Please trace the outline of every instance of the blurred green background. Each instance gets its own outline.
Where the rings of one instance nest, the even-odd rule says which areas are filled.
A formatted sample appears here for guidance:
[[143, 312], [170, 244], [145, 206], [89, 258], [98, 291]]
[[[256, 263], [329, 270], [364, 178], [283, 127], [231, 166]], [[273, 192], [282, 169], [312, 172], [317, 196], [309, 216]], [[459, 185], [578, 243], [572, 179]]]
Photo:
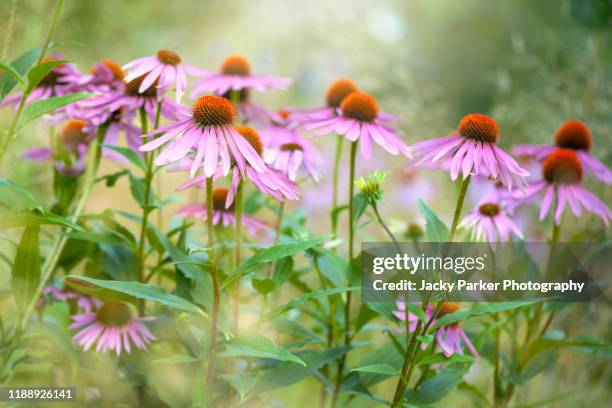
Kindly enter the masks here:
[[[516, 143], [550, 143], [557, 127], [567, 118], [579, 118], [590, 126], [594, 139], [593, 154], [609, 166], [612, 162], [612, 0], [517, 0], [513, 1], [467, 0], [408, 1], [376, 0], [320, 0], [298, 1], [276, 0], [223, 0], [213, 1], [178, 0], [66, 0], [55, 38], [59, 51], [85, 71], [102, 57], [124, 63], [164, 48], [179, 52], [184, 61], [214, 71], [226, 55], [237, 53], [250, 59], [254, 72], [292, 77], [295, 82], [288, 91], [255, 95], [255, 100], [271, 108], [321, 106], [325, 89], [336, 77], [347, 76], [355, 80], [362, 89], [378, 97], [382, 109], [402, 117], [401, 129], [407, 143], [448, 134], [463, 115], [473, 112], [487, 113], [499, 121], [504, 149]], [[417, 174], [425, 183], [418, 184], [401, 172], [407, 160], [380, 155], [369, 163], [358, 162], [360, 175], [379, 165], [391, 171], [382, 210], [391, 219], [394, 230], [401, 231], [405, 224], [419, 219], [413, 203], [421, 195], [449, 221], [456, 192], [446, 173], [425, 171]], [[610, 397], [611, 368], [607, 361], [581, 354], [565, 353], [553, 371], [535, 381], [518, 400], [535, 400], [581, 386], [584, 390], [550, 406], [604, 406]], [[38, 197], [49, 197], [51, 173], [18, 157], [26, 147], [45, 145], [48, 132], [41, 122], [21, 133], [2, 168], [3, 176], [32, 189]], [[9, 50], [9, 59], [40, 44], [45, 35], [54, 1], [19, 0], [14, 34]], [[567, 332], [598, 335], [609, 340], [612, 336], [608, 309], [579, 305], [560, 323]], [[136, 209], [123, 182], [114, 191], [99, 186], [89, 207], [93, 211], [108, 208]], [[570, 217], [568, 230], [587, 230], [579, 239], [590, 240], [602, 236], [602, 223], [589, 215], [577, 220]], [[298, 406], [308, 406], [309, 390], [300, 385], [281, 392], [280, 396]], [[305, 190], [313, 216], [324, 211], [331, 197], [316, 190]], [[0, 1], [0, 36], [4, 34], [12, 0]], [[590, 179], [585, 184], [610, 204], [611, 190]], [[165, 194], [173, 192], [185, 175], [165, 176]], [[469, 374], [487, 390], [484, 362]], [[333, 137], [316, 141], [327, 156], [332, 156]], [[548, 227], [534, 222], [532, 236], [542, 239]], [[0, 110], [1, 127], [7, 127], [12, 112], [6, 108]], [[362, 230], [362, 238], [372, 234], [382, 237], [377, 229]], [[469, 406], [469, 402], [447, 401], [448, 406]], [[3, 272], [0, 287], [7, 287], [8, 274]], [[151, 375], [177, 379], [176, 377], [155, 371]], [[322, 223], [314, 228], [327, 231], [329, 225]]]

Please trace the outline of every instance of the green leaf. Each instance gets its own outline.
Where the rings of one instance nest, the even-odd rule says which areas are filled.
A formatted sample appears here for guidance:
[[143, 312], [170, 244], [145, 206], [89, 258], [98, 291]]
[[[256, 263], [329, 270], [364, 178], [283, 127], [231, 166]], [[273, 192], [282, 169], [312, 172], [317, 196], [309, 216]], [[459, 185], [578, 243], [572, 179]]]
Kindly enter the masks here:
[[298, 298], [297, 298], [282, 306], [280, 306], [274, 309], [269, 313], [268, 320], [270, 320], [277, 316], [284, 314], [287, 311], [295, 308], [310, 301], [333, 295], [351, 291], [356, 291], [360, 289], [359, 287], [351, 287], [347, 288], [333, 288], [320, 290], [308, 293]]
[[[24, 52], [24, 53], [10, 63], [10, 64], [19, 75], [23, 77], [31, 66], [40, 56], [40, 47]], [[11, 92], [18, 82], [13, 76], [7, 75], [0, 75], [0, 102]]]
[[0, 202], [13, 210], [30, 209], [38, 206], [38, 204], [28, 190], [6, 179], [0, 179]]
[[26, 306], [31, 300], [35, 293], [39, 282], [41, 270], [40, 262], [39, 241], [39, 235], [40, 227], [37, 225], [25, 228], [21, 238], [20, 243], [17, 249], [13, 266], [11, 283], [16, 302], [22, 312]]
[[255, 278], [253, 279], [252, 280], [252, 284], [256, 291], [263, 295], [266, 295], [272, 291], [276, 286], [275, 282], [273, 279], [267, 278], [257, 279], [259, 278]]
[[416, 366], [435, 364], [440, 364], [463, 363], [473, 363], [475, 360], [473, 356], [467, 355], [463, 355], [455, 353], [451, 357], [447, 357], [442, 353], [438, 353], [434, 354], [428, 354], [416, 362]]
[[23, 84], [24, 80], [23, 79], [19, 73], [11, 64], [6, 62], [0, 61], [0, 69], [1, 69], [5, 72], [13, 76], [18, 82]]
[[153, 360], [152, 362], [158, 364], [175, 364], [192, 363], [204, 361], [201, 359], [193, 356], [187, 355], [174, 355], [170, 356], [161, 358]]
[[219, 377], [226, 381], [239, 392], [241, 400], [244, 400], [247, 396], [254, 388], [262, 377], [261, 373], [246, 373], [242, 374], [224, 374]]
[[353, 205], [353, 217], [352, 221], [354, 225], [357, 223], [364, 213], [368, 205], [367, 201], [364, 194], [360, 193], [354, 196]]
[[432, 404], [440, 400], [447, 394], [460, 382], [467, 371], [469, 367], [464, 367], [448, 366], [440, 371], [433, 377], [426, 380], [415, 390], [408, 390], [405, 395], [409, 403], [424, 404]]
[[265, 337], [258, 335], [254, 336], [239, 336], [232, 339], [228, 342], [225, 350], [218, 355], [221, 357], [254, 357], [272, 359], [296, 363], [306, 367], [306, 363], [301, 359], [285, 350], [284, 348], [278, 346], [271, 340]]
[[102, 289], [106, 289], [135, 298], [153, 301], [164, 305], [174, 309], [195, 313], [203, 314], [202, 310], [192, 303], [184, 299], [168, 293], [162, 288], [156, 285], [146, 284], [134, 281], [129, 282], [108, 280], [100, 280], [78, 275], [69, 275], [64, 278], [68, 284], [78, 290], [94, 296]]
[[23, 211], [15, 212], [4, 210], [0, 210], [0, 230], [19, 227], [52, 224], [65, 226], [76, 230], [83, 231], [83, 228], [64, 217], [59, 216], [51, 213], [41, 213], [37, 211]]
[[24, 126], [33, 120], [41, 116], [73, 102], [87, 98], [94, 94], [89, 93], [76, 93], [62, 96], [58, 96], [36, 101], [30, 104], [26, 105], [19, 120], [15, 134], [19, 132]]
[[380, 374], [387, 375], [395, 376], [400, 374], [399, 370], [387, 364], [381, 363], [383, 364], [375, 364], [358, 367], [350, 370], [352, 372], [360, 372]]
[[[129, 175], [130, 183], [130, 190], [135, 201], [144, 209], [146, 203], [145, 202], [146, 184], [143, 178], [136, 177], [131, 174]], [[152, 189], [150, 189], [148, 203], [152, 204], [155, 200], [155, 194]]]
[[522, 302], [511, 302], [489, 303], [478, 303], [473, 305], [470, 309], [457, 311], [446, 315], [439, 319], [436, 323], [431, 326], [430, 331], [434, 331], [439, 327], [444, 326], [476, 316], [486, 315], [520, 308], [528, 306], [538, 302], [536, 301], [524, 301]]
[[119, 246], [123, 246], [128, 244], [127, 240], [124, 238], [111, 233], [97, 233], [85, 231], [72, 232], [67, 236], [72, 239], [81, 240], [101, 244]]
[[103, 144], [102, 147], [113, 151], [119, 154], [125, 158], [130, 162], [145, 172], [147, 171], [147, 167], [142, 156], [141, 156], [132, 149], [124, 147]]
[[425, 203], [422, 199], [418, 199], [417, 202], [421, 213], [426, 220], [427, 221], [426, 226], [427, 239], [431, 242], [446, 242], [448, 238], [449, 234], [449, 230], [446, 226], [440, 219]]
[[57, 66], [67, 62], [63, 60], [50, 60], [36, 65], [29, 69], [27, 73], [27, 83], [25, 91], [28, 94], [48, 75], [51, 70]]
[[259, 251], [255, 254], [241, 263], [239, 267], [223, 282], [222, 287], [225, 287], [244, 274], [256, 267], [260, 265], [302, 252], [312, 247], [319, 245], [328, 240], [328, 236], [324, 236], [287, 243], [280, 243]]

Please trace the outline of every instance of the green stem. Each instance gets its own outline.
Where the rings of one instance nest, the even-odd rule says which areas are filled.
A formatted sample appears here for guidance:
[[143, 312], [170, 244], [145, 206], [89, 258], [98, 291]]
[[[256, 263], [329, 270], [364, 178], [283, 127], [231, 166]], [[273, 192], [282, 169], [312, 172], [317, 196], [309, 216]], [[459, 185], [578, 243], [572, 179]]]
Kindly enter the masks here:
[[[235, 228], [235, 266], [237, 269], [241, 262], [242, 229], [243, 198], [243, 181], [241, 180], [237, 187], [235, 199], [235, 215], [236, 219]], [[235, 283], [234, 321], [234, 334], [238, 336], [239, 328], [239, 321], [241, 290], [240, 282], [242, 278], [238, 277]]]
[[[72, 229], [67, 229], [65, 233], [59, 234], [54, 243], [50, 254], [46, 259], [42, 267], [41, 276], [37, 287], [33, 295], [19, 319], [13, 337], [13, 344], [16, 344], [26, 325], [40, 295], [45, 285], [50, 278], [55, 269], [61, 254], [68, 240], [68, 235]], [[84, 208], [88, 198], [93, 188], [101, 159], [101, 147], [108, 125], [104, 124], [98, 128], [98, 137], [92, 144], [89, 156], [79, 201], [77, 203], [70, 219], [73, 223], [77, 222]], [[10, 358], [6, 358], [5, 363]]]
[[[277, 244], [280, 240], [281, 230], [282, 224], [282, 220], [284, 213], [284, 208], [285, 202], [280, 200], [277, 215], [275, 230], [275, 236], [273, 244]], [[272, 277], [274, 269], [276, 262], [272, 262], [268, 268], [267, 275], [270, 279]]]
[[[5, 139], [0, 147], [0, 164], [3, 160], [10, 143], [14, 136], [26, 101], [29, 95], [29, 92], [24, 92], [21, 97], [17, 110]], [[56, 28], [60, 12], [63, 4], [63, 0], [57, 0], [49, 29], [39, 57], [37, 61], [36, 65], [40, 64], [44, 58], [48, 49], [50, 42]]]
[[[150, 152], [146, 152], [144, 157], [146, 166], [144, 181], [145, 181], [144, 200], [142, 208], [143, 214], [141, 219], [141, 223], [139, 237], [139, 244], [137, 253], [138, 271], [138, 275], [137, 277], [139, 282], [144, 282], [145, 276], [144, 277], [146, 258], [145, 253], [146, 235], [148, 224], [148, 218], [151, 211], [149, 199], [151, 194], [151, 183], [153, 176], [153, 154]], [[144, 107], [140, 107], [140, 115], [142, 134], [148, 133], [148, 121], [146, 111]], [[138, 308], [141, 316], [144, 312], [145, 303], [143, 299], [139, 299]]]
[[[354, 211], [353, 207], [354, 191], [355, 170], [356, 154], [359, 141], [351, 142], [350, 159], [349, 192], [348, 214], [348, 224], [349, 228], [348, 235], [348, 250], [349, 272], [349, 282], [352, 275], [353, 262], [354, 254], [354, 224], [353, 219]], [[346, 352], [340, 359], [337, 368], [337, 375], [334, 389], [332, 397], [332, 408], [336, 407], [343, 377], [343, 373], [346, 362]], [[345, 337], [344, 342], [345, 346], [350, 347], [351, 343], [350, 324], [351, 300], [351, 291], [346, 293], [346, 300], [344, 310], [344, 321], [345, 326], [344, 331]]]
[[13, 0], [6, 29], [3, 47], [1, 57], [0, 55], [0, 60], [5, 61], [7, 58], [9, 46], [12, 38], [14, 28], [14, 24], [16, 15], [17, 7], [18, 0]]
[[207, 220], [207, 225], [209, 252], [209, 262], [211, 271], [213, 287], [213, 301], [211, 315], [211, 321], [210, 344], [207, 375], [207, 384], [208, 390], [212, 390], [214, 383], [213, 377], [216, 363], [216, 356], [219, 312], [220, 300], [220, 285], [218, 271], [216, 265], [215, 243], [213, 219], [213, 181], [212, 177], [206, 177], [206, 198]]
[[402, 252], [401, 248], [397, 240], [384, 221], [379, 211], [376, 203], [371, 203], [371, 206], [379, 223], [383, 228], [394, 243], [398, 252]]
[[450, 232], [448, 239], [448, 242], [453, 242], [455, 236], [461, 213], [461, 212], [466, 195], [467, 190], [469, 186], [471, 178], [471, 175], [468, 175], [468, 177], [462, 180], [461, 184], [458, 198], [454, 214]]
[[340, 135], [337, 135], [335, 156], [333, 174], [333, 181], [332, 204], [332, 218], [331, 222], [332, 226], [332, 234], [335, 236], [337, 232], [337, 215], [336, 210], [338, 206], [338, 185], [340, 162], [344, 137]]

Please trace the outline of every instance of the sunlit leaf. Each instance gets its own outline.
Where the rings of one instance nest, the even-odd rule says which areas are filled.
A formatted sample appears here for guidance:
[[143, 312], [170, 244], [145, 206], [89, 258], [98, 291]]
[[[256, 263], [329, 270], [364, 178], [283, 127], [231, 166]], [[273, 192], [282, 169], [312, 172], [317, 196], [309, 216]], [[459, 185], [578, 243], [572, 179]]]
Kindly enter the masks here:
[[49, 213], [42, 213], [38, 211], [20, 211], [16, 212], [4, 210], [0, 210], [0, 230], [18, 227], [51, 224], [60, 225], [68, 227], [76, 230], [83, 231], [83, 228], [64, 217]]
[[241, 336], [233, 338], [228, 342], [224, 351], [219, 354], [220, 357], [254, 357], [272, 359], [283, 361], [293, 362], [306, 367], [306, 363], [301, 359], [290, 353], [283, 348], [278, 346], [271, 340], [258, 334], [257, 336]]
[[[14, 60], [9, 63], [22, 78], [31, 66], [40, 56], [40, 47], [27, 51]], [[18, 82], [12, 75], [0, 75], [0, 102], [11, 92]]]
[[48, 60], [50, 61], [43, 62], [30, 68], [26, 74], [27, 78], [26, 93], [30, 93], [49, 73], [53, 68], [67, 62], [62, 60]]
[[[11, 64], [6, 62], [0, 61], [0, 69], [4, 71], [5, 73], [10, 74], [14, 78], [20, 83], [24, 83], [23, 79], [19, 73]], [[2, 76], [1, 72], [0, 74], [0, 78]]]
[[399, 370], [387, 364], [382, 363], [380, 364], [375, 364], [354, 368], [349, 371], [354, 372], [360, 372], [380, 374], [387, 375], [399, 375]]
[[51, 113], [57, 109], [73, 102], [87, 98], [93, 95], [92, 93], [78, 93], [61, 96], [57, 96], [46, 99], [33, 102], [24, 108], [18, 124], [16, 134], [26, 125], [33, 120], [45, 114]]
[[12, 287], [16, 302], [19, 307], [22, 311], [31, 300], [35, 293], [39, 282], [41, 270], [40, 262], [39, 241], [39, 235], [40, 227], [37, 225], [25, 227], [16, 253], [11, 278]]
[[422, 199], [418, 199], [417, 202], [421, 213], [426, 220], [427, 221], [426, 226], [427, 239], [431, 242], [443, 242], [447, 241], [449, 235], [449, 231], [445, 224], [441, 221], [439, 217], [426, 205]]

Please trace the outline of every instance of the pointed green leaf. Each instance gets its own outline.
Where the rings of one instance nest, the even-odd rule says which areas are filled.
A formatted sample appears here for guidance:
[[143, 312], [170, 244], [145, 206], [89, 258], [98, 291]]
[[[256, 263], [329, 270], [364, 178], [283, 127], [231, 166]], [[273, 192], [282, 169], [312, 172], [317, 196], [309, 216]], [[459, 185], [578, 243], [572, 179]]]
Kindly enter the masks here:
[[11, 64], [6, 62], [0, 61], [0, 69], [1, 69], [5, 72], [13, 76], [18, 82], [23, 84], [24, 83], [23, 79], [19, 73]]
[[33, 120], [45, 114], [50, 113], [59, 108], [76, 101], [90, 97], [94, 94], [88, 93], [76, 93], [62, 96], [58, 96], [36, 101], [28, 105], [24, 108], [18, 124], [16, 134], [27, 124]]
[[187, 355], [175, 355], [161, 358], [151, 361], [156, 364], [175, 364], [192, 363], [204, 361], [201, 359], [193, 356]]
[[27, 73], [27, 84], [25, 92], [28, 94], [46, 77], [53, 68], [67, 62], [62, 60], [48, 60], [50, 61], [43, 62], [30, 68]]
[[426, 229], [428, 241], [433, 242], [446, 242], [449, 235], [449, 231], [445, 224], [440, 219], [424, 202], [422, 199], [418, 199], [417, 202], [421, 213], [427, 222]]
[[124, 147], [103, 144], [102, 147], [113, 151], [119, 154], [125, 158], [130, 162], [145, 172], [147, 171], [147, 167], [142, 156], [141, 156], [132, 149]]
[[52, 224], [65, 226], [76, 230], [83, 231], [83, 228], [66, 218], [50, 213], [42, 213], [38, 211], [20, 211], [16, 212], [5, 210], [0, 210], [0, 230], [18, 227], [40, 225]]
[[[10, 63], [10, 64], [19, 75], [23, 77], [31, 66], [40, 56], [40, 48], [35, 48], [24, 53]], [[12, 75], [0, 75], [0, 102], [11, 92], [18, 82]]]
[[95, 279], [84, 276], [76, 275], [69, 275], [65, 277], [66, 282], [76, 289], [85, 293], [95, 296], [100, 289], [106, 289], [135, 298], [148, 300], [159, 303], [174, 309], [203, 314], [202, 310], [192, 303], [182, 298], [168, 293], [162, 288], [158, 286], [150, 284], [146, 284], [134, 281], [127, 282], [123, 281], [105, 280]]
[[379, 374], [388, 375], [392, 376], [399, 375], [399, 370], [387, 364], [382, 363], [380, 364], [375, 364], [354, 368], [349, 371], [354, 372], [362, 372]]
[[301, 359], [278, 346], [271, 340], [260, 335], [254, 336], [241, 336], [231, 339], [227, 344], [226, 349], [218, 355], [221, 357], [253, 357], [273, 359], [283, 361], [293, 362], [306, 367], [306, 363]]
[[17, 249], [13, 266], [11, 283], [16, 302], [21, 311], [28, 305], [35, 293], [39, 282], [41, 270], [40, 262], [39, 241], [39, 233], [40, 227], [37, 225], [26, 227], [21, 238], [19, 246]]

